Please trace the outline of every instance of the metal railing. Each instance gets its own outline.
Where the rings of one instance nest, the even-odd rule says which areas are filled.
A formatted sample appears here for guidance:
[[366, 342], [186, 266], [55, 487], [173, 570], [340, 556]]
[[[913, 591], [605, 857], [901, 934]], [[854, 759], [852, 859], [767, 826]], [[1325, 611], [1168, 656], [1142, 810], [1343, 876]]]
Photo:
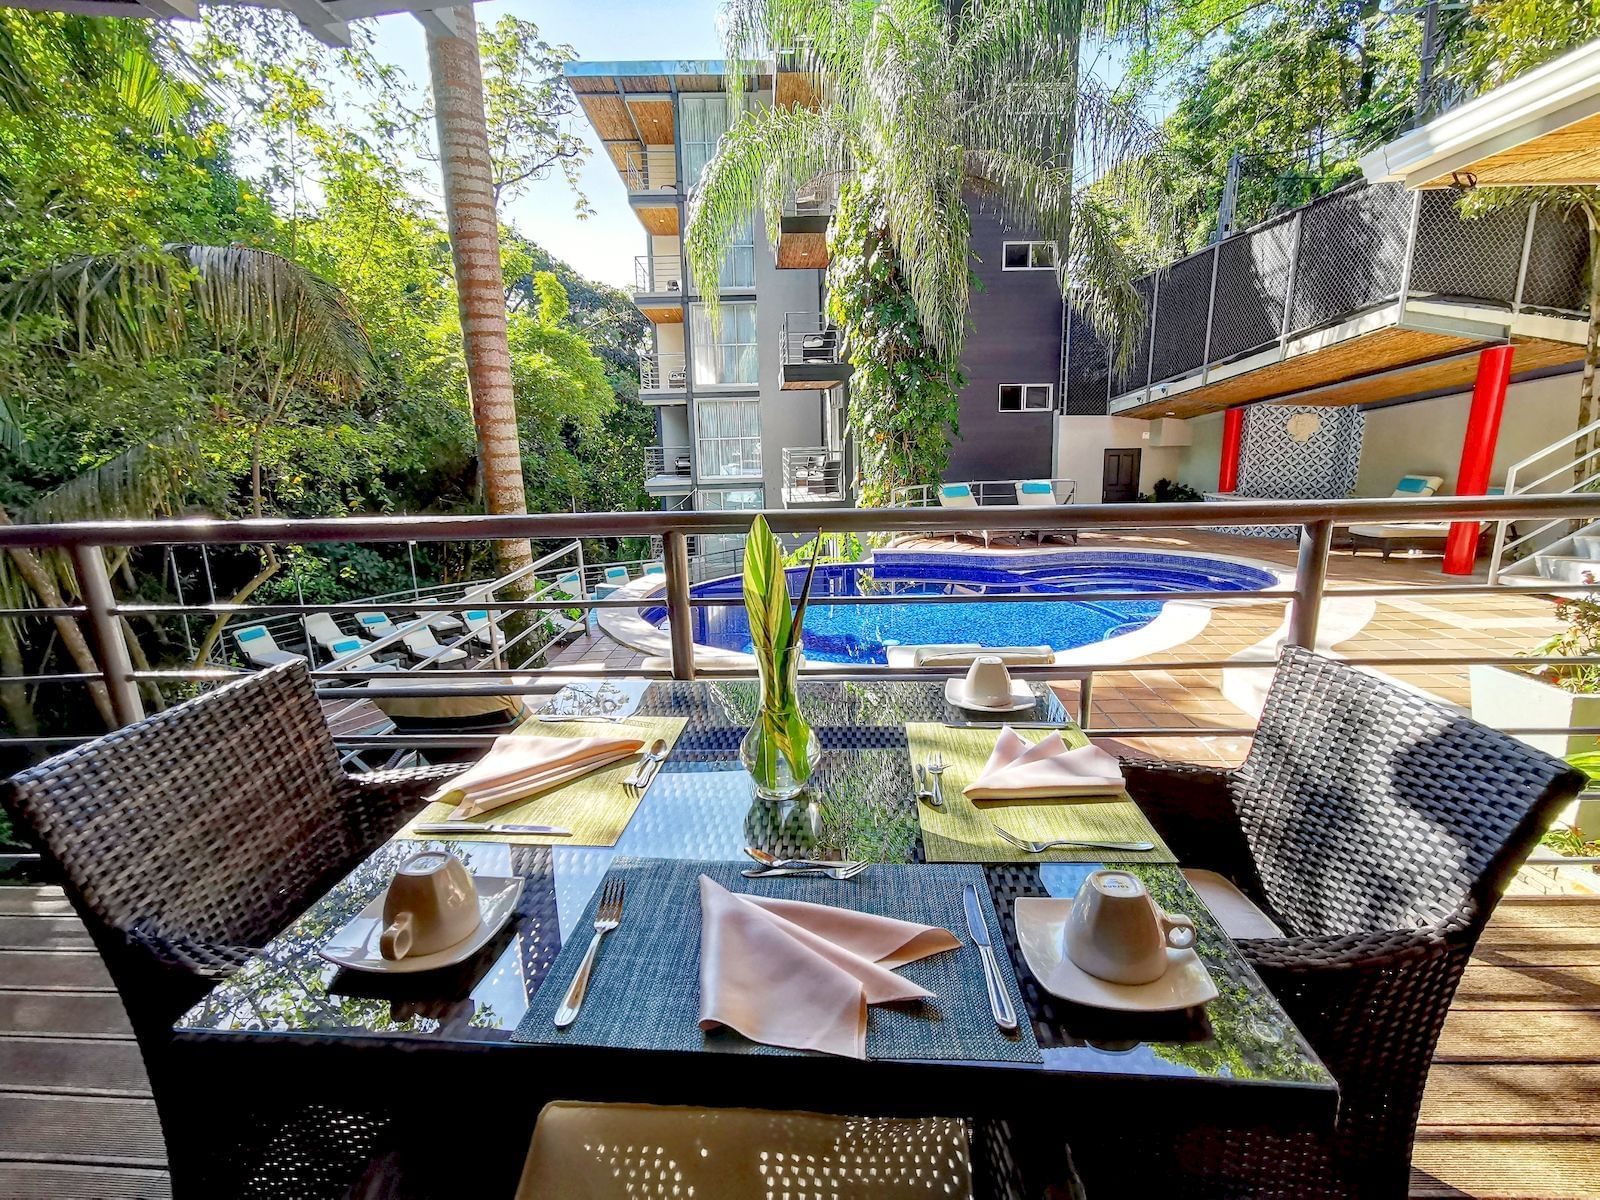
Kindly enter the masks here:
[[634, 294], [682, 293], [685, 289], [681, 258], [677, 255], [641, 255], [634, 258]]
[[678, 192], [676, 154], [672, 147], [646, 147], [643, 151], [631, 147], [625, 154], [619, 169], [629, 192]]
[[[133, 668], [122, 621], [180, 614], [352, 612], [366, 604], [176, 604], [118, 600], [113, 593], [104, 550], [124, 546], [293, 544], [660, 537], [670, 652], [663, 666], [627, 670], [634, 677], [694, 679], [699, 672], [692, 639], [694, 607], [742, 606], [742, 596], [691, 596], [690, 537], [744, 534], [754, 513], [732, 511], [245, 520], [110, 521], [0, 528], [0, 546], [64, 550], [76, 573], [82, 602], [54, 608], [0, 609], [0, 617], [73, 617], [87, 627], [99, 670], [34, 676], [0, 675], [0, 684], [105, 684], [119, 722], [139, 719], [141, 685], [216, 682], [238, 672], [211, 668]], [[1144, 504], [1023, 507], [1007, 512], [1007, 526], [1022, 532], [1289, 525], [1301, 527], [1296, 575], [1287, 592], [1184, 592], [1182, 599], [1288, 603], [1287, 642], [1314, 647], [1324, 598], [1549, 595], [1549, 586], [1497, 586], [1478, 581], [1343, 587], [1329, 592], [1326, 574], [1335, 524], [1454, 520], [1600, 519], [1600, 495], [1561, 495], [1319, 501], [1246, 500], [1219, 506]], [[779, 534], [959, 533], [971, 522], [970, 511], [940, 508], [831, 510], [823, 517], [802, 511], [766, 510], [762, 515]], [[550, 678], [618, 674], [601, 663], [564, 663], [535, 669], [464, 671], [440, 668], [413, 683], [386, 676], [390, 695], [438, 696], [437, 680], [460, 680], [465, 694], [530, 694]], [[1022, 678], [1093, 677], [1095, 673], [1271, 669], [1273, 659], [1169, 660], [1158, 657], [1137, 662], [1110, 661], [1012, 668]], [[1355, 665], [1377, 667], [1600, 665], [1600, 656], [1409, 655], [1347, 657]], [[632, 597], [535, 595], [492, 599], [496, 614], [639, 606]], [[948, 668], [897, 669], [820, 662], [807, 668], [808, 676], [824, 679], [941, 678]], [[352, 684], [383, 676], [361, 668], [313, 669], [311, 673], [320, 695], [350, 697]], [[1250, 736], [1251, 728], [1113, 728], [1096, 726], [1097, 734], [1147, 737]], [[486, 744], [487, 735], [430, 736], [399, 734], [358, 739], [362, 745]], [[971, 597], [959, 594], [852, 596], [851, 604], [971, 603]], [[1174, 593], [1123, 590], [1073, 594], [1074, 602], [1172, 600]], [[459, 612], [485, 602], [462, 597], [443, 602], [415, 602], [408, 607], [421, 614]], [[52, 747], [85, 740], [78, 735], [8, 739], [13, 746]], [[1600, 734], [1600, 727], [1550, 726], [1508, 730], [1513, 733]], [[987, 595], [985, 603], [1038, 602], [1036, 593]], [[1561, 585], [1564, 591], [1600, 591], [1597, 585]]]
[[1178, 260], [1136, 282], [1147, 315], [1127, 371], [1113, 370], [1114, 353], [1070, 303], [1066, 306], [1061, 411], [1075, 415], [1104, 415], [1115, 402], [1134, 401], [1154, 385], [1207, 376], [1213, 367], [1275, 351], [1281, 356], [1292, 339], [1400, 300], [1474, 306], [1481, 314], [1535, 312], [1579, 317], [1586, 309], [1587, 238], [1582, 225], [1550, 206], [1524, 203], [1470, 220], [1462, 218], [1452, 191], [1407, 192], [1402, 185], [1354, 183]]
[[781, 328], [781, 362], [785, 365], [833, 365], [843, 362], [843, 339], [840, 331], [828, 322], [824, 314], [817, 312], [790, 312], [785, 314]]
[[1075, 499], [1077, 484], [1075, 480], [1064, 478], [1031, 478], [1026, 480], [948, 481], [944, 484], [908, 485], [892, 489], [889, 507], [898, 508], [917, 508], [939, 506], [939, 488], [945, 486], [966, 486], [979, 505], [986, 506], [1020, 505], [1018, 486], [1024, 483], [1048, 483], [1055, 503], [1061, 505], [1072, 504]]
[[840, 187], [838, 175], [830, 174], [820, 176], [797, 188], [794, 193], [785, 200], [781, 212], [781, 216], [830, 217], [836, 209]]
[[681, 476], [687, 479], [691, 477], [692, 471], [691, 449], [687, 446], [650, 446], [645, 449], [645, 474], [647, 479], [660, 476]]
[[687, 382], [687, 361], [684, 353], [658, 353], [640, 356], [640, 385], [642, 391], [672, 391], [679, 392], [685, 390]]
[[845, 494], [843, 451], [826, 447], [787, 447], [782, 450], [781, 462], [784, 488], [818, 498], [839, 498]]
[[[1520, 459], [1508, 468], [1502, 493], [1509, 496], [1530, 494], [1566, 494], [1600, 490], [1600, 475], [1592, 474], [1600, 457], [1600, 419]], [[1559, 540], [1549, 536], [1567, 523], [1560, 520], [1551, 520], [1510, 538], [1510, 522], [1497, 522], [1488, 573], [1489, 582], [1498, 582], [1508, 556], [1521, 549], [1531, 550], [1547, 541]], [[1531, 467], [1542, 472], [1532, 479], [1518, 478]], [[1588, 447], [1581, 453], [1575, 454], [1573, 448], [1588, 441]], [[1575, 478], [1580, 468], [1584, 470], [1586, 478]]]

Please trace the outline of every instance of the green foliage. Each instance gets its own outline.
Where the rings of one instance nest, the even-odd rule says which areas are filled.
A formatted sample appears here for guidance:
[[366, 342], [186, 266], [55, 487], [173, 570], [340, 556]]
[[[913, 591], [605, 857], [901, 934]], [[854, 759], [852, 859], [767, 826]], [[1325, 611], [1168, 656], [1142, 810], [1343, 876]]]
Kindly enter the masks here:
[[1165, 478], [1156, 480], [1151, 493], [1139, 495], [1139, 501], [1146, 502], [1166, 503], [1173, 502], [1202, 502], [1204, 498], [1202, 493], [1188, 485]]
[[[1106, 209], [1075, 181], [1114, 174], [1124, 218], [1159, 213], [1165, 184], [1151, 157], [1152, 131], [1137, 109], [1079, 67], [1078, 54], [1087, 11], [1077, 0], [976, 0], [958, 5], [916, 0], [866, 0], [820, 5], [811, 0], [728, 0], [724, 20], [729, 95], [741, 98], [746, 63], [767, 57], [771, 47], [798, 47], [799, 66], [825, 81], [817, 108], [731, 105], [740, 110], [692, 194], [685, 240], [692, 271], [713, 307], [729, 235], [758, 210], [775, 239], [782, 205], [802, 187], [864, 179], [878, 212], [874, 221], [894, 255], [925, 344], [950, 366], [959, 363], [969, 318], [970, 202], [995, 212], [1010, 226], [1059, 245], [1058, 278], [1078, 289], [1080, 311], [1113, 341], [1143, 321], [1142, 305], [1131, 284], [1139, 269], [1110, 234]], [[1096, 5], [1094, 20], [1110, 21], [1109, 9]]]
[[[1532, 651], [1536, 656], [1569, 657], [1600, 656], [1600, 602], [1590, 597], [1575, 599], [1563, 599], [1556, 604], [1556, 616], [1566, 627]], [[1531, 667], [1530, 672], [1567, 691], [1583, 694], [1600, 694], [1600, 666], [1546, 665]], [[1595, 583], [1591, 574], [1586, 571], [1583, 582]]]
[[844, 188], [829, 232], [829, 318], [840, 327], [853, 368], [850, 399], [852, 423], [859, 432], [863, 505], [884, 506], [899, 486], [937, 483], [948, 463], [949, 439], [957, 431], [958, 393], [965, 380], [928, 339], [914, 299], [901, 274], [892, 238], [877, 220], [881, 210], [862, 184], [853, 182]]
[[754, 654], [759, 663], [762, 693], [760, 710], [752, 736], [758, 745], [753, 770], [758, 783], [771, 789], [778, 778], [777, 754], [787, 762], [795, 779], [803, 782], [811, 776], [810, 747], [811, 730], [800, 712], [796, 690], [804, 617], [816, 568], [816, 554], [812, 556], [800, 595], [793, 609], [780, 542], [760, 515], [753, 522], [746, 542], [743, 571], [743, 592]]

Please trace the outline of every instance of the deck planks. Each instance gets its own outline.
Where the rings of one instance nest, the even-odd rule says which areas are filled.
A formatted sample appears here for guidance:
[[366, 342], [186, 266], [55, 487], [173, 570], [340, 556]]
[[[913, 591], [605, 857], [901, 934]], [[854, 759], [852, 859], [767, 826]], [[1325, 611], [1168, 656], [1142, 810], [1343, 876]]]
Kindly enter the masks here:
[[[1598, 1200], [1595, 1149], [1600, 1133], [1600, 901], [1528, 897], [1504, 900], [1470, 964], [1440, 1041], [1419, 1125], [1410, 1193], [1413, 1200]], [[0, 888], [0, 946], [22, 947], [0, 950], [0, 1196], [57, 1198], [93, 1196], [114, 1200], [170, 1200], [156, 1113], [139, 1056], [111, 983], [93, 952], [76, 946], [69, 909], [55, 888]]]

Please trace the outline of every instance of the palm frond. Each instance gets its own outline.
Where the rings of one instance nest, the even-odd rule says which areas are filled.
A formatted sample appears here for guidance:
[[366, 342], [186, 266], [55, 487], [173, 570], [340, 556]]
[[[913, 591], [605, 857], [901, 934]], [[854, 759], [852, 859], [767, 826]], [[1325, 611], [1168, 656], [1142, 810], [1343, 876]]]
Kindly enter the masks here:
[[1147, 315], [1143, 299], [1133, 285], [1144, 266], [1132, 257], [1119, 233], [1119, 213], [1089, 193], [1081, 192], [1074, 196], [1066, 266], [1073, 308], [1084, 317], [1104, 341], [1115, 347], [1115, 368], [1124, 370], [1132, 364], [1137, 333], [1144, 327]]
[[305, 268], [271, 252], [244, 247], [173, 244], [159, 250], [76, 258], [0, 285], [0, 317], [17, 337], [19, 323], [32, 316], [51, 316], [61, 321], [61, 348], [75, 354], [97, 349], [133, 361], [179, 352], [197, 325], [225, 352], [248, 346], [266, 350], [290, 373], [324, 378], [343, 391], [356, 389], [370, 376], [373, 367], [371, 347], [357, 317], [337, 288]]
[[199, 458], [195, 440], [182, 428], [169, 430], [129, 447], [101, 465], [80, 474], [11, 515], [17, 524], [49, 524], [96, 519], [137, 519], [170, 514]]

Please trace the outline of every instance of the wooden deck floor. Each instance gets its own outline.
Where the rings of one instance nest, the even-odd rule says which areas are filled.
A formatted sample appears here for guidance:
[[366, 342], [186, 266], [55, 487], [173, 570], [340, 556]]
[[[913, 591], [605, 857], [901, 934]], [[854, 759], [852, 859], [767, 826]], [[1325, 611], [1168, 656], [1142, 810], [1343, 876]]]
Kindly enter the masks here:
[[[1472, 1197], [1499, 1200], [1600, 1198], [1600, 900], [1514, 896], [1501, 904], [1467, 972], [1442, 1037], [1424, 1106], [1411, 1189], [1415, 1198]], [[151, 1200], [170, 1197], [159, 1127], [136, 1047], [109, 979], [58, 889], [0, 886], [0, 1197], [41, 1200], [64, 1197]]]

